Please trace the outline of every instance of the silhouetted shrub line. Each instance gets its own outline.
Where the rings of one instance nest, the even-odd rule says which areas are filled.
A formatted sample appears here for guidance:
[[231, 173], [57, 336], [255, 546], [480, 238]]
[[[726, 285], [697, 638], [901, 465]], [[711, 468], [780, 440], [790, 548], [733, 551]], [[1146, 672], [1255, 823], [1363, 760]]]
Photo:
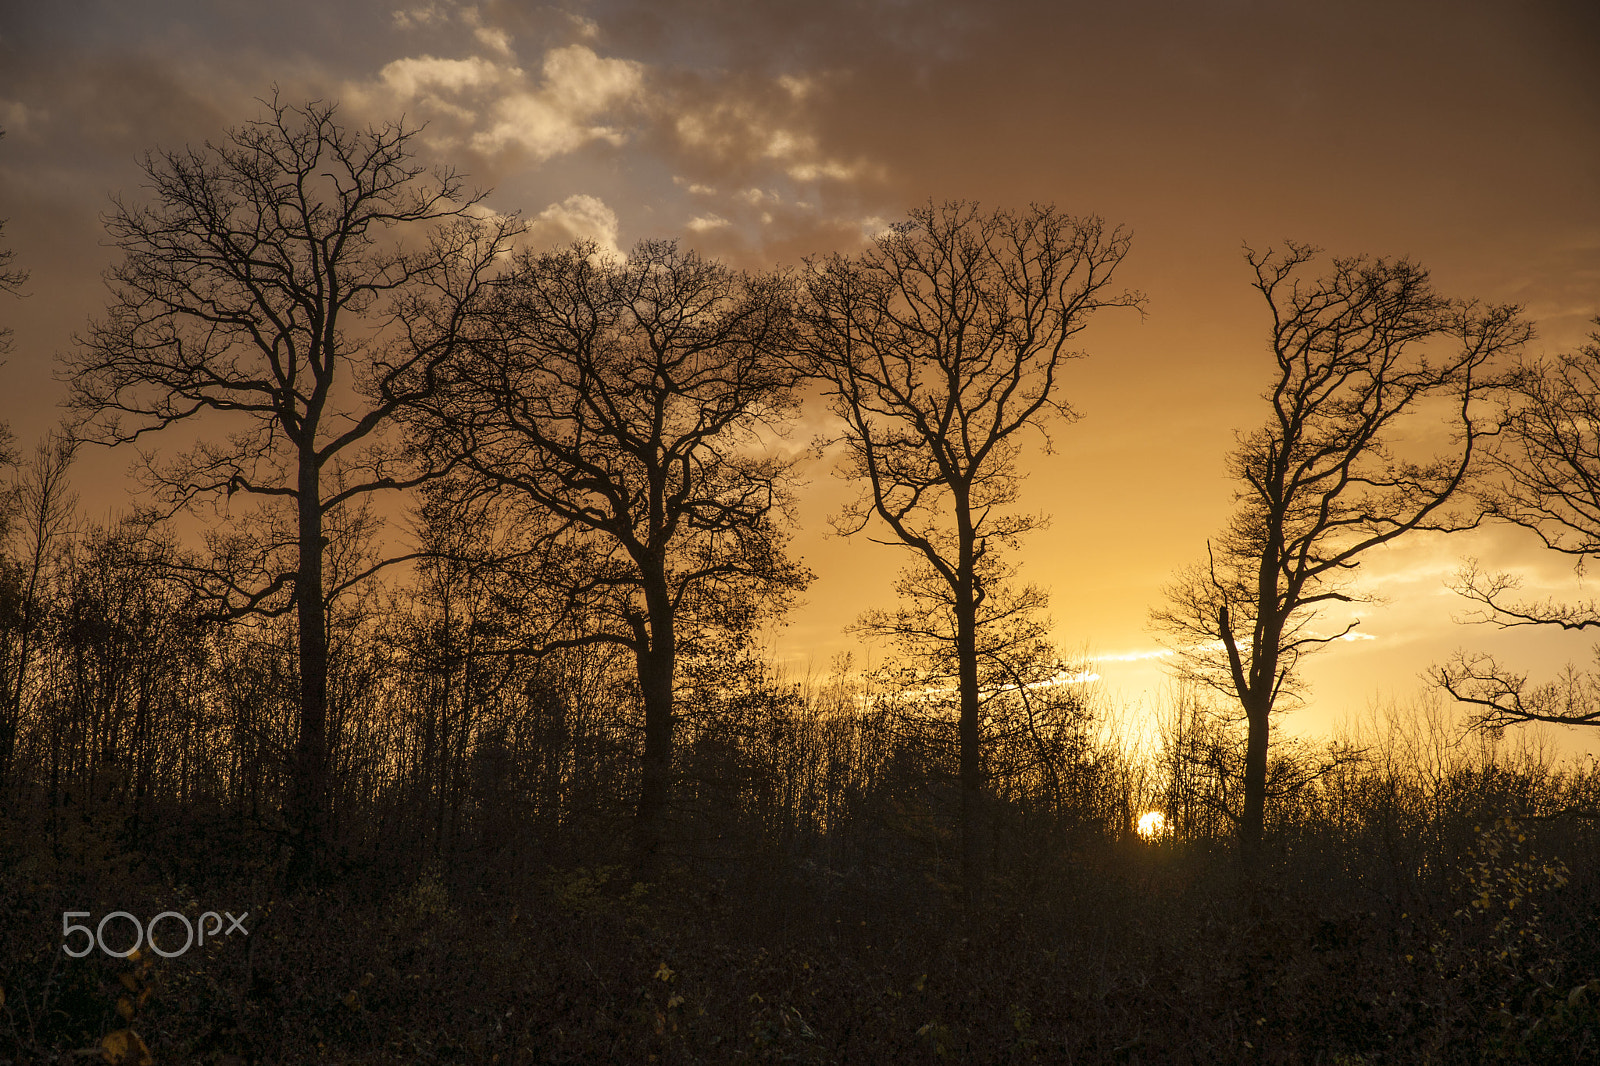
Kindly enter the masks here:
[[[1405, 756], [1397, 737], [1297, 790], [1272, 826], [1265, 869], [1241, 884], [1225, 818], [1202, 802], [1193, 807], [1195, 835], [1147, 843], [1127, 833], [1123, 814], [1180, 785], [1191, 798], [1220, 785], [1146, 778], [1149, 796], [1108, 794], [1138, 775], [1110, 771], [1115, 752], [1081, 749], [1095, 766], [1070, 804], [1034, 806], [1041, 777], [992, 810], [996, 830], [983, 906], [961, 905], [958, 855], [944, 846], [955, 814], [936, 759], [897, 760], [900, 745], [926, 743], [886, 711], [838, 719], [821, 714], [828, 685], [787, 689], [753, 669], [769, 697], [740, 699], [751, 745], [689, 746], [685, 762], [715, 754], [721, 775], [696, 771], [718, 802], [701, 802], [691, 787], [672, 820], [674, 862], [654, 885], [630, 880], [625, 792], [607, 832], [593, 819], [508, 822], [491, 804], [518, 802], [502, 792], [478, 793], [444, 861], [432, 857], [433, 826], [374, 835], [369, 820], [395, 824], [386, 802], [342, 807], [336, 866], [320, 888], [286, 881], [283, 858], [225, 830], [239, 819], [225, 804], [147, 794], [136, 826], [133, 796], [102, 787], [68, 804], [15, 806], [0, 835], [0, 958], [5, 958], [0, 1052], [22, 1062], [138, 1037], [156, 1062], [514, 1062], [973, 1061], [1581, 1062], [1599, 1046], [1600, 844], [1587, 811], [1598, 784], [1594, 769], [1504, 747], [1463, 748], [1439, 765]], [[219, 941], [175, 959], [61, 958], [62, 910], [190, 911], [214, 900], [257, 915], [247, 944]], [[823, 820], [775, 798], [805, 795], [806, 766], [829, 767], [840, 791]]]

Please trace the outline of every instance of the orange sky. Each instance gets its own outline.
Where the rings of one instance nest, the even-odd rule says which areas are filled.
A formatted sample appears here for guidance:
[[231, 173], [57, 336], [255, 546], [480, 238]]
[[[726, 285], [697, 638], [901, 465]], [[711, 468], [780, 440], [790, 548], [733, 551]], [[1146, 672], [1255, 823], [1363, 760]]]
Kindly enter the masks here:
[[[1014, 205], [1036, 199], [1131, 226], [1135, 243], [1119, 280], [1148, 294], [1148, 316], [1110, 313], [1090, 328], [1064, 386], [1083, 420], [1055, 431], [1056, 455], [1033, 458], [1023, 506], [1054, 518], [1030, 543], [1025, 575], [1049, 587], [1061, 646], [1095, 655], [1141, 656], [1156, 648], [1145, 619], [1173, 571], [1197, 558], [1232, 506], [1222, 463], [1235, 431], [1258, 422], [1266, 377], [1265, 320], [1239, 249], [1295, 237], [1343, 254], [1411, 255], [1429, 268], [1443, 293], [1523, 303], [1541, 332], [1535, 351], [1572, 347], [1600, 305], [1600, 11], [1592, 2], [1311, 3], [1186, 0], [1108, 4], [894, 0], [604, 0], [236, 5], [98, 0], [19, 9], [0, 28], [0, 214], [32, 295], [0, 304], [17, 344], [0, 377], [0, 413], [26, 445], [56, 418], [52, 359], [104, 302], [97, 275], [109, 260], [98, 221], [110, 193], [139, 197], [137, 159], [147, 148], [197, 143], [258, 112], [257, 96], [337, 98], [350, 118], [426, 120], [428, 149], [494, 189], [491, 206], [535, 218], [534, 237], [550, 244], [583, 234], [624, 250], [639, 238], [674, 235], [744, 266], [769, 267], [854, 243], [928, 197]], [[1529, 534], [1495, 529], [1472, 538], [1419, 538], [1369, 561], [1366, 579], [1389, 603], [1364, 607], [1363, 640], [1339, 644], [1309, 668], [1314, 700], [1294, 724], [1317, 731], [1381, 698], [1411, 698], [1421, 670], [1460, 646], [1501, 648], [1543, 668], [1588, 655], [1588, 641], [1493, 633], [1452, 623], [1466, 608], [1440, 584], [1467, 553], [1520, 570], [1550, 595], [1582, 594], [1569, 566], [1531, 551]], [[820, 577], [778, 643], [781, 654], [824, 670], [857, 612], [889, 597], [896, 555], [824, 537], [827, 516], [848, 491], [815, 468], [796, 546]], [[80, 464], [79, 489], [92, 516], [122, 507], [126, 456], [97, 454]], [[1101, 662], [1102, 683], [1124, 700], [1151, 702], [1164, 682], [1154, 659]]]

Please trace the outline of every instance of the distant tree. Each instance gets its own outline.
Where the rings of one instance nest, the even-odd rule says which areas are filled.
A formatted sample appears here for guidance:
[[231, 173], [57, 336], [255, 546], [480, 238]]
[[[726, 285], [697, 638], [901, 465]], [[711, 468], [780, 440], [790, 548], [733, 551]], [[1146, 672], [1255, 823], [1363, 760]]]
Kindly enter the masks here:
[[[1508, 380], [1506, 422], [1499, 446], [1487, 454], [1491, 473], [1480, 492], [1489, 514], [1534, 532], [1548, 550], [1573, 557], [1579, 574], [1600, 555], [1600, 332], [1597, 328], [1575, 351], [1523, 364]], [[1478, 708], [1480, 724], [1491, 729], [1524, 722], [1600, 726], [1600, 675], [1568, 666], [1555, 681], [1530, 685], [1526, 674], [1502, 666], [1493, 655], [1463, 651], [1431, 674], [1455, 699]], [[1470, 562], [1457, 577], [1456, 590], [1481, 606], [1481, 619], [1502, 628], [1533, 627], [1571, 631], [1600, 628], [1600, 605], [1592, 600], [1573, 603], [1528, 602], [1515, 596], [1521, 583], [1513, 574], [1484, 572]]]
[[[1034, 585], [1018, 586], [1000, 571], [1001, 559], [989, 554], [979, 566], [979, 580], [986, 592], [975, 619], [982, 780], [989, 796], [1009, 799], [1014, 806], [1040, 806], [1058, 817], [1082, 813], [1083, 789], [1072, 787], [1088, 756], [1087, 730], [1092, 711], [1077, 683], [1083, 666], [1065, 662], [1050, 639], [1046, 592]], [[949, 586], [931, 565], [908, 567], [894, 585], [900, 600], [894, 608], [866, 611], [851, 629], [856, 632], [888, 640], [897, 653], [877, 672], [886, 696], [903, 709], [920, 708], [939, 721], [926, 724], [943, 736], [946, 723], [959, 729], [961, 666], [954, 606]], [[952, 758], [938, 761], [947, 765], [959, 763], [959, 735], [946, 749]]]
[[[1096, 309], [1140, 304], [1137, 294], [1109, 290], [1112, 274], [1129, 249], [1129, 237], [1121, 228], [1107, 232], [1098, 218], [1071, 218], [1048, 206], [983, 213], [972, 203], [921, 206], [857, 255], [836, 254], [808, 262], [799, 346], [806, 368], [823, 386], [844, 428], [831, 444], [843, 447], [840, 475], [860, 485], [860, 495], [833, 523], [841, 534], [854, 534], [881, 520], [892, 539], [919, 557], [901, 591], [932, 596], [928, 605], [910, 607], [904, 625], [931, 608], [943, 618], [928, 634], [948, 644], [958, 689], [963, 885], [971, 895], [983, 865], [980, 816], [982, 798], [980, 637], [1000, 551], [1040, 524], [1038, 517], [1013, 511], [1022, 478], [1017, 463], [1026, 430], [1038, 431], [1049, 449], [1046, 423], [1078, 417], [1062, 395], [1059, 378], [1065, 363], [1081, 354], [1068, 347]], [[901, 621], [882, 616], [891, 631]]]
[[[1253, 856], [1261, 841], [1267, 796], [1271, 718], [1286, 699], [1296, 698], [1300, 659], [1355, 629], [1355, 620], [1334, 633], [1314, 627], [1325, 606], [1366, 600], [1350, 582], [1366, 553], [1416, 529], [1451, 530], [1474, 525], [1479, 513], [1460, 515], [1446, 509], [1479, 457], [1481, 439], [1495, 428], [1487, 413], [1496, 359], [1522, 345], [1531, 333], [1514, 306], [1483, 307], [1437, 295], [1425, 271], [1412, 262], [1365, 258], [1335, 259], [1328, 274], [1308, 281], [1297, 276], [1318, 250], [1292, 242], [1283, 253], [1245, 254], [1272, 317], [1271, 346], [1277, 374], [1264, 395], [1272, 411], [1264, 427], [1242, 435], [1228, 462], [1240, 507], [1224, 533], [1208, 546], [1208, 561], [1185, 572], [1168, 591], [1168, 606], [1151, 613], [1154, 624], [1171, 636], [1178, 676], [1208, 685], [1238, 702], [1248, 726], [1238, 833], [1243, 852]], [[1401, 436], [1435, 437], [1448, 432], [1449, 445], [1429, 457], [1404, 457], [1395, 446]], [[1445, 420], [1443, 428], [1429, 417], [1437, 410]]]
[[623, 262], [603, 256], [591, 243], [519, 259], [483, 307], [472, 352], [454, 365], [451, 385], [433, 404], [425, 434], [438, 462], [459, 462], [466, 472], [460, 500], [498, 501], [525, 527], [529, 617], [541, 619], [541, 631], [520, 637], [522, 650], [543, 654], [583, 645], [613, 644], [633, 652], [645, 722], [634, 846], [640, 876], [654, 877], [662, 851], [673, 767], [675, 677], [680, 656], [699, 628], [740, 630], [784, 603], [810, 576], [786, 555], [783, 513], [790, 498], [790, 465], [765, 447], [795, 409], [794, 376], [781, 355], [791, 320], [789, 290], [782, 278], [741, 274], [668, 242], [642, 242]]
[[[18, 505], [18, 484], [0, 487], [0, 791], [9, 783], [9, 770], [16, 739], [17, 720], [16, 703], [20, 698], [21, 674], [13, 645], [22, 640], [21, 632], [26, 629], [21, 567], [11, 556], [9, 541]], [[29, 275], [12, 267], [14, 252], [2, 242], [6, 220], [0, 218], [0, 291], [15, 296]], [[14, 436], [7, 422], [0, 421], [0, 467], [13, 466], [19, 460], [14, 448]], [[0, 325], [0, 356], [10, 351], [13, 333], [11, 327]], [[26, 655], [24, 643], [21, 656]]]
[[70, 533], [77, 501], [66, 478], [77, 446], [71, 438], [56, 431], [45, 434], [17, 480], [13, 493], [17, 532], [13, 546], [0, 539], [0, 797], [10, 784], [32, 659], [36, 652], [42, 619], [47, 606], [42, 597], [46, 569], [57, 546]]
[[519, 226], [515, 219], [490, 219], [453, 169], [428, 170], [414, 160], [416, 129], [393, 123], [356, 130], [339, 123], [334, 104], [285, 105], [273, 99], [262, 119], [231, 130], [222, 143], [146, 156], [148, 206], [115, 200], [106, 227], [124, 258], [107, 273], [112, 304], [61, 365], [86, 438], [109, 444], [131, 442], [199, 416], [229, 431], [165, 462], [147, 456], [143, 474], [170, 511], [211, 500], [224, 508], [236, 493], [294, 511], [287, 563], [247, 582], [219, 570], [208, 576], [229, 614], [294, 611], [298, 628], [299, 726], [291, 770], [290, 818], [299, 839], [296, 862], [315, 859], [325, 804], [328, 747], [327, 520], [372, 493], [413, 487], [435, 472], [411, 468], [385, 438], [397, 414], [436, 387], [439, 367], [454, 353], [466, 311]]
[[71, 793], [80, 803], [109, 798], [124, 802], [131, 817], [123, 827], [136, 840], [155, 799], [184, 793], [181, 779], [203, 750], [209, 759], [221, 754], [200, 739], [208, 633], [215, 629], [171, 565], [178, 548], [169, 530], [136, 513], [110, 524], [77, 529], [61, 544], [51, 569], [49, 614], [41, 628], [38, 698], [26, 719], [32, 727], [27, 750], [36, 755], [50, 788], [52, 809]]

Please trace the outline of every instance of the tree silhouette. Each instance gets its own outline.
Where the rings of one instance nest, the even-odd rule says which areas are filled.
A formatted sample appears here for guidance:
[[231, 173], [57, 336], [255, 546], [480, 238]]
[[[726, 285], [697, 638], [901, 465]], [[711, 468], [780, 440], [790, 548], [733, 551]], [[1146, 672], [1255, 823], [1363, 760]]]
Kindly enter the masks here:
[[339, 123], [334, 104], [285, 105], [273, 99], [264, 118], [229, 131], [222, 143], [146, 156], [147, 206], [115, 200], [106, 227], [124, 258], [106, 274], [113, 300], [62, 366], [86, 439], [122, 444], [200, 417], [229, 431], [165, 462], [148, 457], [143, 473], [170, 511], [209, 500], [225, 506], [238, 493], [293, 510], [290, 563], [253, 581], [218, 571], [210, 575], [227, 614], [296, 612], [299, 674], [299, 728], [291, 769], [290, 822], [300, 841], [296, 861], [315, 860], [327, 785], [327, 592], [324, 571], [329, 516], [375, 493], [415, 486], [434, 472], [409, 468], [384, 436], [397, 413], [436, 387], [438, 367], [453, 353], [466, 309], [519, 225], [514, 219], [482, 219], [471, 211], [481, 200], [452, 169], [427, 170], [413, 159], [416, 129], [393, 123], [356, 130]]
[[742, 630], [805, 584], [810, 575], [786, 557], [781, 515], [789, 499], [789, 466], [762, 447], [794, 409], [793, 374], [780, 355], [789, 327], [789, 292], [782, 278], [745, 276], [667, 242], [643, 242], [622, 262], [599, 255], [592, 243], [519, 259], [482, 310], [472, 354], [456, 364], [451, 385], [430, 408], [429, 449], [470, 472], [460, 499], [497, 500], [511, 508], [528, 531], [528, 570], [543, 627], [523, 647], [542, 653], [599, 642], [631, 650], [645, 713], [634, 847], [641, 877], [654, 877], [663, 847], [673, 761], [675, 675], [681, 650], [700, 627]]
[[841, 534], [859, 533], [877, 517], [895, 542], [915, 552], [926, 573], [909, 575], [905, 587], [921, 584], [935, 592], [952, 625], [937, 638], [950, 643], [958, 677], [963, 885], [971, 895], [981, 868], [980, 625], [991, 594], [995, 555], [1039, 524], [1039, 518], [1013, 511], [1022, 479], [1017, 464], [1024, 429], [1078, 416], [1060, 394], [1059, 373], [1076, 354], [1067, 345], [1099, 307], [1139, 305], [1137, 294], [1108, 291], [1113, 271], [1127, 253], [1130, 238], [1121, 228], [1107, 232], [1099, 219], [1068, 217], [1047, 206], [982, 214], [974, 203], [921, 206], [856, 256], [834, 255], [808, 262], [800, 349], [809, 372], [824, 384], [832, 409], [846, 427], [832, 443], [844, 448], [840, 475], [859, 483], [862, 493], [834, 522]]
[[[1263, 833], [1271, 717], [1296, 690], [1300, 658], [1351, 632], [1355, 620], [1336, 633], [1314, 628], [1323, 607], [1366, 599], [1350, 582], [1365, 553], [1416, 529], [1451, 530], [1475, 524], [1479, 514], [1455, 515], [1445, 510], [1478, 458], [1480, 438], [1494, 429], [1482, 412], [1492, 391], [1494, 360], [1520, 346], [1531, 333], [1514, 306], [1483, 307], [1439, 297], [1422, 268], [1406, 260], [1335, 259], [1328, 275], [1308, 281], [1297, 276], [1318, 250], [1292, 242], [1283, 253], [1245, 254], [1272, 317], [1271, 346], [1278, 374], [1264, 396], [1272, 410], [1265, 426], [1241, 436], [1229, 460], [1239, 507], [1225, 532], [1208, 546], [1209, 561], [1185, 572], [1168, 591], [1169, 606], [1152, 612], [1153, 623], [1172, 637], [1177, 672], [1237, 699], [1247, 724], [1239, 840], [1247, 856], [1256, 853]], [[1394, 446], [1403, 435], [1437, 433], [1424, 417], [1437, 406], [1444, 407], [1450, 445], [1424, 460], [1403, 458]]]
[[78, 500], [69, 487], [67, 475], [75, 452], [75, 441], [54, 430], [43, 436], [14, 486], [13, 507], [20, 536], [14, 560], [0, 555], [0, 583], [12, 586], [0, 592], [0, 598], [14, 601], [0, 609], [0, 797], [9, 784], [28, 685], [28, 677], [46, 607], [43, 596], [43, 581], [59, 541], [69, 535]]
[[[1600, 332], [1599, 328], [1576, 351], [1522, 365], [1508, 380], [1506, 424], [1500, 445], [1487, 454], [1492, 475], [1480, 491], [1489, 514], [1534, 532], [1549, 550], [1574, 557], [1580, 575], [1590, 560], [1600, 556]], [[1600, 725], [1600, 676], [1568, 666], [1555, 681], [1530, 686], [1527, 675], [1503, 666], [1491, 654], [1463, 652], [1430, 673], [1455, 699], [1479, 708], [1479, 722], [1489, 728], [1534, 721], [1574, 725]], [[1592, 600], [1578, 603], [1528, 602], [1515, 596], [1521, 582], [1512, 574], [1484, 572], [1470, 562], [1458, 576], [1457, 591], [1481, 605], [1481, 619], [1503, 628], [1531, 626], [1570, 631], [1600, 628], [1600, 605]]]

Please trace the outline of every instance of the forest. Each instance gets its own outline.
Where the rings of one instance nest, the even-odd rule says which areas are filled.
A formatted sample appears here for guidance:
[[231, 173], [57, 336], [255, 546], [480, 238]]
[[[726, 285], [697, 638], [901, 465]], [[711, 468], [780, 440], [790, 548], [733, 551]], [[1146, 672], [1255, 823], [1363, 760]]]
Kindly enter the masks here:
[[[144, 192], [112, 205], [107, 306], [58, 360], [67, 414], [31, 449], [0, 435], [0, 1061], [148, 1063], [940, 1062], [1585, 1063], [1600, 1053], [1600, 767], [1556, 752], [1532, 726], [1600, 727], [1600, 681], [1578, 666], [1546, 681], [1481, 652], [1429, 666], [1432, 691], [1316, 743], [1278, 729], [1306, 692], [1302, 662], [1346, 634], [1329, 612], [1366, 601], [1361, 564], [1400, 538], [1511, 523], [1579, 566], [1600, 553], [1600, 341], [1534, 359], [1524, 309], [1439, 293], [1423, 266], [1404, 258], [1331, 258], [1306, 243], [1245, 252], [1265, 340], [1260, 415], [1227, 458], [1234, 513], [1150, 610], [1173, 672], [1157, 735], [1147, 739], [1054, 640], [1048, 594], [1019, 570], [1034, 530], [1023, 463], [1077, 417], [1064, 376], [1091, 319], [1140, 313], [1146, 298], [1115, 281], [1132, 235], [1098, 217], [930, 200], [853, 250], [752, 274], [663, 239], [612, 256], [591, 241], [544, 249], [453, 169], [420, 161], [413, 126], [350, 124], [333, 105], [276, 100], [215, 143], [147, 155]], [[895, 600], [853, 624], [865, 653], [799, 675], [772, 654], [769, 639], [814, 576], [791, 551], [800, 455], [826, 456], [853, 493], [833, 530], [901, 549]], [[1600, 626], [1600, 607], [1523, 598], [1514, 576], [1466, 567], [1456, 592], [1493, 625], [1571, 631]], [[95, 521], [72, 487], [77, 457], [108, 446], [136, 465], [139, 493], [115, 516]], [[0, 291], [19, 292], [29, 269], [0, 246]], [[805, 408], [828, 412], [816, 440], [796, 430]]]

